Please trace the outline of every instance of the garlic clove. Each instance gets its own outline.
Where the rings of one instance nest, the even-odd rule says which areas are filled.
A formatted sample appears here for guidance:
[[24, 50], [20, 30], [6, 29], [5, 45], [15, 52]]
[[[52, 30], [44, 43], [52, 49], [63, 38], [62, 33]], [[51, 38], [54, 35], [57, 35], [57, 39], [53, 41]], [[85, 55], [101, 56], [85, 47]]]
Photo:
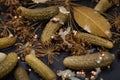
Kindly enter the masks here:
[[1, 52], [0, 53], [0, 63], [5, 59], [7, 55], [5, 53]]

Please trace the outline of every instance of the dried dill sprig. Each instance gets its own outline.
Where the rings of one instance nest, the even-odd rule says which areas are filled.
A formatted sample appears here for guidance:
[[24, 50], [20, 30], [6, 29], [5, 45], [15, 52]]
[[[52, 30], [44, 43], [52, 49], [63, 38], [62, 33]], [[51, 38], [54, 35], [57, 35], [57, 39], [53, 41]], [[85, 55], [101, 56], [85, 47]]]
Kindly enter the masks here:
[[119, 0], [109, 0], [109, 2], [113, 2], [112, 3], [119, 6], [120, 2]]
[[7, 24], [13, 28], [13, 31], [14, 33], [18, 38], [21, 42], [29, 41], [33, 36], [34, 34], [35, 36], [35, 32], [42, 26], [38, 25], [37, 27], [34, 27], [36, 24], [31, 25], [30, 21], [25, 20], [20, 16], [12, 16], [11, 14], [11, 18], [10, 21], [7, 22]]
[[120, 17], [119, 13], [118, 8], [114, 8], [112, 11], [114, 12], [110, 15], [111, 14], [101, 13], [106, 17], [107, 17], [112, 26], [114, 26], [119, 33], [120, 29]]
[[6, 6], [14, 6], [19, 4], [19, 0], [0, 0], [0, 4], [1, 3]]
[[14, 27], [15, 28], [21, 27], [22, 26], [26, 24], [24, 23], [27, 23], [28, 25], [29, 21], [28, 23], [26, 22], [28, 21], [23, 20], [21, 16], [16, 16], [10, 15], [11, 19], [7, 24], [9, 24], [9, 25]]
[[53, 63], [53, 59], [54, 59], [58, 60], [55, 58], [55, 55], [59, 54], [58, 50], [59, 52], [59, 47], [56, 46], [58, 45], [51, 43], [52, 44], [40, 43], [38, 40], [38, 39], [37, 35], [34, 35], [31, 39], [24, 44], [22, 43], [18, 43], [15, 45], [19, 47], [18, 48], [16, 51], [20, 56], [23, 61], [25, 57], [25, 56], [29, 54], [34, 54], [38, 57], [42, 57], [47, 56], [48, 60], [48, 63], [52, 64]]
[[17, 29], [16, 31], [16, 35], [21, 42], [29, 41], [31, 38], [33, 34], [30, 34], [32, 27], [27, 26], [23, 26], [23, 27]]
[[31, 54], [35, 54], [35, 49], [38, 47], [35, 47], [39, 45], [39, 43], [37, 39], [37, 35], [33, 35], [35, 36], [32, 36], [31, 40], [27, 41], [24, 45], [24, 43], [16, 43], [17, 48], [18, 47], [16, 51], [18, 54], [19, 56], [20, 54], [21, 59], [24, 60], [26, 55]]
[[59, 52], [59, 48], [58, 45], [57, 45], [53, 43], [49, 44], [45, 44], [48, 42], [45, 43], [40, 43], [42, 44], [38, 46], [36, 50], [36, 54], [38, 57], [42, 57], [47, 56], [48, 59], [48, 63], [52, 64], [53, 63], [53, 59], [58, 60], [54, 57], [59, 54], [58, 50]]
[[59, 34], [63, 41], [59, 46], [63, 49], [63, 50], [68, 52], [68, 51], [73, 55], [77, 55], [78, 56], [84, 54], [88, 53], [87, 52], [87, 49], [89, 45], [88, 42], [83, 39], [81, 39], [75, 35], [75, 32], [74, 34], [71, 30], [70, 32], [70, 28], [69, 26], [66, 30], [60, 29], [60, 30]]
[[0, 29], [1, 31], [1, 37], [3, 37], [7, 36], [11, 33], [12, 35], [12, 33], [16, 36], [17, 36], [20, 41], [23, 42], [27, 41], [32, 38], [30, 37], [35, 34], [33, 33], [31, 35], [32, 30], [34, 32], [33, 29], [34, 31], [34, 27], [30, 25], [30, 22], [29, 21], [25, 21], [24, 18], [23, 20], [21, 16], [14, 16], [10, 14], [8, 14], [10, 15], [6, 14], [2, 16], [7, 16], [3, 18], [6, 18], [4, 19], [8, 21], [4, 21], [2, 18], [1, 23]]
[[72, 47], [69, 49], [72, 53], [72, 55], [77, 55], [77, 56], [88, 53], [87, 50], [88, 52], [87, 48], [91, 46], [91, 44], [83, 39], [77, 36], [72, 32], [71, 32], [65, 36], [66, 41], [68, 41], [68, 43], [72, 44]]
[[12, 35], [14, 34], [10, 31], [13, 30], [13, 27], [12, 27], [6, 24], [8, 23], [6, 22], [2, 19], [0, 19], [0, 37], [6, 37], [10, 35]]
[[17, 7], [21, 4], [19, 0], [0, 0], [0, 3], [7, 7], [6, 11], [13, 14], [17, 12], [15, 11]]
[[120, 31], [120, 16], [117, 16], [114, 20], [113, 26], [114, 25], [116, 27], [117, 31]]

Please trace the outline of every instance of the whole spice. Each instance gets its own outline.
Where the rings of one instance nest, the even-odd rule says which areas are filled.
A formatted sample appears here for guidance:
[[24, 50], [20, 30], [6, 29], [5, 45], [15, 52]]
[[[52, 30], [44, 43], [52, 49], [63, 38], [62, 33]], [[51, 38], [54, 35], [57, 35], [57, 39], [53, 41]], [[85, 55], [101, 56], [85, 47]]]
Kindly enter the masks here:
[[6, 6], [13, 6], [17, 4], [19, 4], [19, 0], [0, 0], [0, 3], [2, 3]]
[[42, 57], [47, 56], [48, 62], [48, 63], [52, 64], [53, 63], [53, 59], [58, 60], [54, 57], [59, 54], [58, 50], [59, 50], [58, 46], [56, 44], [50, 43], [49, 44], [45, 43], [41, 43], [36, 49], [35, 52], [36, 50], [36, 56], [38, 57]]

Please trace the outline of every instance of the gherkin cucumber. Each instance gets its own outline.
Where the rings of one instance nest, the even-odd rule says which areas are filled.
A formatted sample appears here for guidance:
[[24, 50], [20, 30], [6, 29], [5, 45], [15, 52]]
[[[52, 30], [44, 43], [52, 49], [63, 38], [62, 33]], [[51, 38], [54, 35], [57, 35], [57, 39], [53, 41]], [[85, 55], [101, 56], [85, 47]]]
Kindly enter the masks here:
[[9, 53], [5, 59], [5, 60], [0, 63], [0, 79], [7, 75], [8, 73], [12, 71], [16, 64], [18, 59], [17, 56], [17, 54], [13, 52]]
[[34, 55], [32, 54], [28, 54], [30, 55], [26, 55], [25, 60], [29, 66], [32, 66], [30, 67], [34, 69], [33, 70], [46, 80], [57, 80], [56, 77], [55, 73], [46, 65]]
[[78, 36], [80, 38], [81, 38], [90, 43], [96, 45], [101, 46], [107, 48], [113, 48], [113, 43], [110, 41], [100, 37], [90, 34], [86, 33], [79, 32], [75, 35]]
[[38, 9], [40, 8], [36, 9], [31, 9], [20, 6], [17, 10], [18, 14], [25, 17], [26, 18], [32, 20], [40, 20], [49, 19], [58, 14], [59, 12], [59, 8], [57, 6], [53, 6], [45, 8], [42, 8]]
[[106, 0], [100, 0], [98, 4], [96, 5], [94, 9], [102, 13], [106, 11], [108, 9], [113, 6], [113, 5], [112, 1]]
[[30, 80], [29, 76], [28, 76], [27, 72], [24, 68], [20, 67], [19, 67], [15, 70], [14, 75], [16, 80], [22, 80], [20, 79], [25, 80]]
[[5, 38], [0, 38], [0, 49], [6, 48], [12, 46], [14, 43], [15, 45], [16, 39], [15, 37], [3, 37]]
[[109, 66], [113, 61], [115, 57], [114, 55], [109, 53], [110, 52], [102, 52], [103, 55], [99, 54], [101, 53], [87, 54], [89, 55], [76, 56], [66, 57], [63, 62], [64, 65], [69, 68], [72, 69], [78, 70], [83, 69], [88, 69], [102, 67]]
[[[51, 36], [53, 36], [58, 29], [63, 25], [58, 22], [55, 22], [49, 21], [43, 31], [41, 35], [41, 40], [43, 43], [48, 42], [50, 42], [51, 38]], [[54, 17], [54, 18], [59, 19], [62, 23], [63, 21], [63, 23], [67, 21], [68, 17], [68, 15], [66, 14], [64, 14], [60, 12], [59, 14]]]

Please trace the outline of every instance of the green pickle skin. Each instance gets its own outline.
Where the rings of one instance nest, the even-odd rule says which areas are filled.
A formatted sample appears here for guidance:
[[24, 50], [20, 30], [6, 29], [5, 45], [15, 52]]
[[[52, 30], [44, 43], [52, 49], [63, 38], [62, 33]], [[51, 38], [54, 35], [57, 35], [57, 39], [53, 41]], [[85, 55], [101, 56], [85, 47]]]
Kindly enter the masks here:
[[16, 40], [16, 38], [14, 37], [3, 37], [5, 38], [0, 38], [0, 49], [6, 48], [11, 46], [15, 44]]
[[86, 33], [80, 32], [79, 31], [76, 35], [81, 38], [82, 38], [86, 41], [94, 45], [95, 45], [107, 48], [109, 49], [113, 48], [113, 43], [112, 42], [108, 40], [94, 35]]
[[25, 60], [30, 67], [37, 73], [45, 80], [57, 80], [56, 74], [46, 65], [34, 55], [32, 54], [30, 54], [26, 56], [25, 59]]
[[7, 75], [8, 73], [9, 75], [9, 71], [10, 73], [14, 68], [18, 60], [17, 55], [16, 53], [12, 52], [11, 53], [10, 52], [2, 63], [0, 63], [0, 79]]
[[57, 6], [53, 6], [45, 8], [43, 8], [31, 9], [20, 6], [19, 8], [18, 6], [17, 13], [22, 16], [23, 16], [28, 19], [31, 20], [42, 20], [49, 19], [58, 14], [59, 12], [59, 8]]
[[[49, 21], [46, 25], [41, 35], [41, 39], [42, 43], [50, 42], [51, 40], [51, 36], [53, 36], [56, 32], [56, 30], [57, 32], [59, 28], [63, 26], [63, 25], [57, 22], [56, 23], [51, 21]], [[66, 14], [64, 14], [60, 12], [58, 15], [54, 16], [54, 18], [59, 18], [64, 24], [68, 19], [68, 15]]]
[[22, 80], [20, 79], [25, 80], [30, 80], [29, 76], [28, 76], [27, 72], [24, 68], [20, 67], [19, 67], [15, 70], [14, 75], [16, 80]]
[[[109, 53], [110, 52], [102, 52], [104, 55], [101, 60], [99, 59], [101, 55], [100, 53], [89, 54], [80, 56], [74, 56], [66, 57], [63, 62], [64, 66], [66, 66], [68, 68], [76, 70], [85, 69], [90, 69], [95, 68], [108, 66], [112, 63], [115, 58], [115, 56], [114, 55]], [[97, 62], [98, 61], [100, 62]]]

